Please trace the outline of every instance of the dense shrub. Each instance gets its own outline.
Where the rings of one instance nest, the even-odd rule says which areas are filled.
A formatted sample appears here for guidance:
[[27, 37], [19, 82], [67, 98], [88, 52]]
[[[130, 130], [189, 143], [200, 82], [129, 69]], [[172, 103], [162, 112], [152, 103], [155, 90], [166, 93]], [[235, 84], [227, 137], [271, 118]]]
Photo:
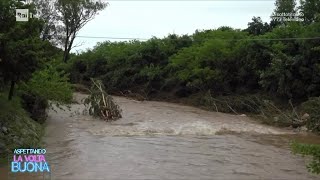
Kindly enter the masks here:
[[28, 112], [31, 118], [40, 123], [44, 123], [47, 116], [46, 109], [50, 106], [49, 102], [52, 102], [60, 104], [66, 104], [72, 102], [72, 88], [64, 72], [58, 72], [53, 66], [49, 65], [43, 69], [36, 72], [32, 74], [32, 78], [27, 82], [22, 84], [19, 90], [22, 101], [22, 105], [24, 109]]
[[307, 113], [310, 115], [309, 119], [307, 123], [307, 128], [315, 132], [320, 132], [320, 97], [313, 97], [315, 98], [311, 98], [307, 101], [303, 103], [302, 102], [301, 109], [302, 107], [302, 112]]
[[25, 92], [30, 93], [33, 95], [41, 97], [41, 99], [44, 99], [60, 103], [70, 103], [72, 99], [72, 89], [71, 85], [68, 81], [67, 75], [63, 72], [58, 72], [53, 66], [49, 65], [47, 67], [34, 73], [33, 74], [31, 79], [27, 82], [22, 85], [21, 90]]
[[22, 106], [29, 114], [32, 119], [42, 124], [43, 123], [44, 123], [47, 117], [46, 109], [48, 108], [48, 100], [40, 96], [35, 95], [31, 93], [23, 92], [21, 96], [22, 102]]

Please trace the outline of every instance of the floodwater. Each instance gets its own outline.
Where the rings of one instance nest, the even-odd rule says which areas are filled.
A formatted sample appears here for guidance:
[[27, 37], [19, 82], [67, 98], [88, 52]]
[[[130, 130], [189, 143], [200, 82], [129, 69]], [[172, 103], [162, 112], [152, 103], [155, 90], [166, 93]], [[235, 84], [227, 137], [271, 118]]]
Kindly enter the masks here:
[[[73, 104], [70, 111], [58, 110], [49, 112], [44, 141], [47, 152], [46, 158], [51, 168], [51, 179], [181, 179], [298, 179], [319, 179], [319, 176], [313, 175], [307, 172], [305, 165], [311, 159], [292, 154], [289, 147], [290, 141], [295, 139], [302, 142], [320, 143], [319, 137], [308, 134], [296, 134], [289, 130], [280, 129], [259, 124], [246, 117], [206, 111], [197, 108], [162, 102], [142, 101], [135, 101], [120, 97], [115, 98], [123, 110], [123, 118], [113, 122], [105, 122], [82, 114], [84, 106], [80, 104]], [[75, 98], [79, 101], [86, 96], [77, 93]]]

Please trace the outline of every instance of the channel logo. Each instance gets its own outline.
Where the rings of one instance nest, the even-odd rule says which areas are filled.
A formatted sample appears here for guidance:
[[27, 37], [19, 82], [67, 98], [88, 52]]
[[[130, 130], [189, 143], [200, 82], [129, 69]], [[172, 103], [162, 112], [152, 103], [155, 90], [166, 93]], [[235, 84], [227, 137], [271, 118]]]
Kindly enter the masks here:
[[29, 18], [38, 18], [37, 16], [31, 13], [29, 13], [29, 9], [16, 9], [16, 21], [23, 22], [29, 21]]

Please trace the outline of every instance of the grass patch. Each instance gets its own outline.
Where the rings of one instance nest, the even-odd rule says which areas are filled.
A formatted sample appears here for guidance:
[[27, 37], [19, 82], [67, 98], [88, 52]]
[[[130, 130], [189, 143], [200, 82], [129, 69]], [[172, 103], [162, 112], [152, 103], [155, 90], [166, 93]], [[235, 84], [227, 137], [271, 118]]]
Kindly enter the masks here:
[[312, 160], [307, 166], [308, 171], [315, 174], [320, 174], [320, 145], [316, 144], [305, 144], [294, 142], [291, 145], [292, 150], [294, 154], [300, 154], [303, 156], [311, 156], [312, 158]]
[[12, 101], [8, 101], [5, 93], [0, 93], [0, 146], [1, 150], [0, 151], [0, 161], [6, 162], [7, 154], [11, 152], [16, 148], [35, 148], [39, 147], [42, 135], [43, 135], [43, 127], [39, 124], [30, 118], [28, 113], [22, 108], [19, 97], [14, 97]]

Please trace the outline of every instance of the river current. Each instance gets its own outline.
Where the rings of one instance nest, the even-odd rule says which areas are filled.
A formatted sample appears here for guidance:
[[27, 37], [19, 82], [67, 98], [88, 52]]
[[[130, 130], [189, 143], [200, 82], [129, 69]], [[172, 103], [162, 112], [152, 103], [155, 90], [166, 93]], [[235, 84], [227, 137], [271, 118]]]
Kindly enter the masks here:
[[[244, 116], [232, 115], [205, 111], [198, 108], [163, 102], [141, 101], [130, 100], [122, 97], [114, 97], [123, 110], [123, 118], [113, 122], [105, 122], [82, 114], [84, 107], [81, 103], [71, 105], [71, 111], [58, 109], [50, 111], [46, 127], [46, 133], [43, 139], [47, 153], [46, 157], [51, 167], [51, 179], [194, 179], [295, 179], [299, 180], [306, 179], [319, 179], [319, 176], [308, 173], [305, 166], [310, 159], [292, 154], [289, 147], [290, 140], [296, 140], [304, 142], [320, 143], [319, 137], [305, 133], [297, 134], [292, 131], [268, 126], [260, 124]], [[75, 94], [75, 99], [79, 102], [86, 96], [81, 94]], [[25, 175], [23, 179], [35, 178]]]

